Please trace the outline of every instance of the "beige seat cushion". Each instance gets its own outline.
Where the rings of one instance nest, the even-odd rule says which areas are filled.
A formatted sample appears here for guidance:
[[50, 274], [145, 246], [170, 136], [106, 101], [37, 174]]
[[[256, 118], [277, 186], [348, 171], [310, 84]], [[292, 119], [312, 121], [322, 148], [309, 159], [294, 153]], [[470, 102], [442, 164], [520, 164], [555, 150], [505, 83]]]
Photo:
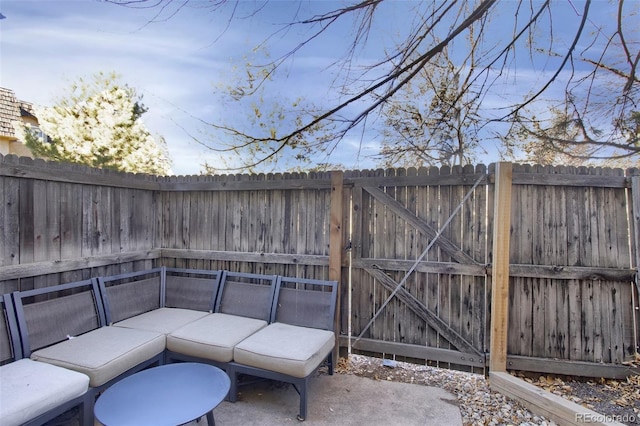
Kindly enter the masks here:
[[85, 394], [89, 385], [89, 377], [81, 373], [28, 359], [22, 359], [0, 367], [0, 425], [7, 426], [20, 425], [65, 403]]
[[168, 334], [181, 327], [209, 314], [201, 311], [177, 308], [161, 308], [138, 315], [113, 324], [114, 326], [145, 330]]
[[266, 326], [267, 321], [219, 313], [214, 313], [184, 326], [167, 336], [167, 349], [177, 353], [220, 362], [228, 362], [233, 360], [233, 349], [236, 344]]
[[312, 373], [328, 355], [334, 347], [335, 341], [334, 333], [330, 331], [296, 326], [280, 323], [273, 323], [239, 343], [234, 350], [234, 359], [237, 363], [277, 372], [291, 376], [301, 378], [305, 377]]
[[40, 350], [33, 352], [31, 356], [33, 360], [45, 362], [74, 370], [86, 374], [90, 379], [90, 386], [97, 387], [107, 382], [139, 364], [150, 359], [164, 351], [166, 339], [164, 334], [150, 331], [108, 326], [100, 328], [79, 336]]

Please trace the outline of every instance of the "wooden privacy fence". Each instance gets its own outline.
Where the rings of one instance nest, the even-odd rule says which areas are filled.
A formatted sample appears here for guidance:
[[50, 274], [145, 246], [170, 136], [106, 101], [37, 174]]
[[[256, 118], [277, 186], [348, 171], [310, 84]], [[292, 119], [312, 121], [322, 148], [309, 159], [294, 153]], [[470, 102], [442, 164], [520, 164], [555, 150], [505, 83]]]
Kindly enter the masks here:
[[269, 273], [314, 278], [340, 278], [341, 292], [339, 315], [340, 345], [353, 350], [417, 359], [448, 366], [478, 369], [487, 368], [490, 350], [492, 271], [495, 218], [504, 213], [510, 218], [508, 294], [505, 339], [508, 369], [619, 377], [627, 371], [621, 366], [638, 351], [638, 296], [636, 280], [640, 187], [635, 170], [527, 166], [513, 165], [510, 211], [494, 211], [494, 167], [476, 166], [296, 174], [166, 177], [132, 175], [7, 156], [0, 158], [0, 292], [53, 285], [98, 274], [114, 274], [159, 265]]

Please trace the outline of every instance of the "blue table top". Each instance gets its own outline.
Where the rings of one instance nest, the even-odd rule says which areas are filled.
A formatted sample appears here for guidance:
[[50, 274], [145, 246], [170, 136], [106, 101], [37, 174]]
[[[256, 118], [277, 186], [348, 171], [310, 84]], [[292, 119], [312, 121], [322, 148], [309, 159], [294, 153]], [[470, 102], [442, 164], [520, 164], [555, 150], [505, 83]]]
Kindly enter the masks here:
[[96, 419], [106, 426], [127, 425], [144, 426], [179, 425], [201, 417], [217, 406], [227, 395], [230, 385], [229, 377], [223, 370], [207, 364], [195, 363], [175, 363], [147, 369], [125, 378], [107, 389], [98, 399], [95, 405], [94, 412]]

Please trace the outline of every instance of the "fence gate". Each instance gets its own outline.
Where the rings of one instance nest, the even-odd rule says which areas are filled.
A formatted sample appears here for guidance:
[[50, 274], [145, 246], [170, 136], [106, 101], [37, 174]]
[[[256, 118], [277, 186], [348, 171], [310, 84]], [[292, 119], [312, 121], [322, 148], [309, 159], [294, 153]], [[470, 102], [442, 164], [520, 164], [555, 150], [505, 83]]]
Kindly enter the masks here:
[[[471, 166], [462, 168], [401, 169], [353, 172], [345, 174], [345, 184], [351, 188], [351, 287], [345, 291], [353, 296], [350, 315], [343, 315], [344, 319], [351, 318], [351, 324], [342, 324], [342, 330], [350, 329], [351, 343], [354, 349], [463, 366], [484, 367], [488, 337], [485, 332], [488, 326], [487, 305], [489, 298], [485, 266], [487, 262], [490, 208], [486, 166]], [[407, 272], [415, 265], [415, 270], [397, 290]], [[416, 262], [430, 245], [421, 261]]]

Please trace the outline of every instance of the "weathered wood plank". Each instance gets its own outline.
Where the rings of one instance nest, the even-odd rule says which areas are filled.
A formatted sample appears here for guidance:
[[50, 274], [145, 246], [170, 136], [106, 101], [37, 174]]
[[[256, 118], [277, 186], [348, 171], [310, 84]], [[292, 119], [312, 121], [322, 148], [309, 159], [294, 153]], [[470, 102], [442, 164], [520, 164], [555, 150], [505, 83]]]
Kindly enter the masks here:
[[226, 251], [199, 250], [185, 249], [160, 249], [162, 253], [162, 257], [172, 258], [213, 260], [227, 262], [266, 263], [297, 265], [322, 266], [329, 266], [329, 256], [321, 255], [312, 255], [281, 253], [268, 253], [248, 252]]
[[489, 182], [489, 175], [482, 173], [457, 175], [434, 173], [430, 173], [417, 176], [395, 176], [391, 177], [387, 176], [382, 177], [374, 176], [364, 176], [349, 178], [345, 179], [345, 185], [351, 185], [363, 187], [369, 187], [392, 186], [397, 187], [416, 186], [420, 187], [431, 186], [447, 186], [470, 185], [474, 184], [478, 179], [482, 179], [481, 184], [485, 184]]
[[[283, 214], [284, 206], [284, 194], [282, 190], [277, 189], [266, 192], [266, 208], [267, 210], [265, 219], [267, 228], [265, 231], [264, 252], [267, 253], [282, 253], [281, 240], [284, 230], [284, 218]], [[267, 179], [274, 179], [274, 175], [268, 175]]]
[[[428, 219], [429, 187], [415, 185], [411, 187], [409, 195], [415, 198], [415, 215], [425, 221]], [[411, 291], [420, 302], [428, 307], [428, 274], [420, 271], [416, 271], [414, 282], [414, 287]], [[417, 316], [412, 315], [414, 319], [413, 324], [413, 339], [409, 342], [426, 346], [429, 333], [429, 326]], [[417, 259], [420, 254], [425, 250], [428, 245], [428, 241], [414, 228], [410, 226], [410, 236], [413, 253], [410, 259]], [[425, 167], [420, 167], [416, 173], [420, 180], [428, 175], [429, 169]], [[429, 259], [428, 253], [424, 259]], [[382, 269], [387, 269], [383, 266]]]
[[329, 232], [330, 236], [329, 249], [329, 280], [334, 280], [341, 283], [341, 274], [343, 247], [343, 243], [342, 239], [343, 235], [343, 203], [344, 199], [343, 194], [343, 179], [344, 177], [342, 172], [332, 172], [332, 186], [330, 202], [330, 227]]
[[[474, 298], [475, 282], [475, 277], [457, 275], [460, 281], [459, 300], [456, 304], [458, 308], [459, 325], [461, 334], [466, 339], [474, 343], [474, 306], [471, 305]], [[475, 260], [474, 254], [475, 232], [474, 225], [475, 207], [475, 195], [476, 191], [474, 190], [464, 204], [462, 209], [459, 214], [460, 220], [459, 236], [461, 243], [461, 248]], [[461, 201], [468, 192], [472, 190], [472, 186], [467, 185], [460, 188], [459, 196]], [[473, 165], [466, 165], [462, 170], [463, 175], [472, 173], [476, 170]]]
[[[199, 213], [202, 206], [198, 204], [201, 192], [197, 191], [190, 191], [185, 194], [185, 227], [183, 232], [189, 237], [186, 240], [186, 248], [195, 250], [200, 249], [199, 241], [201, 238], [201, 229], [199, 226]], [[199, 177], [188, 176], [187, 181], [189, 185], [199, 184]]]
[[[534, 263], [547, 264], [552, 262], [556, 254], [556, 240], [553, 232], [553, 228], [555, 220], [555, 209], [556, 201], [553, 187], [545, 185], [537, 188], [539, 196], [540, 208], [542, 215], [538, 217], [540, 233], [538, 235], [538, 242], [540, 249], [539, 256]], [[536, 355], [540, 357], [550, 353], [550, 357], [559, 357], [557, 345], [558, 333], [558, 322], [553, 320], [557, 314], [556, 281], [548, 279], [542, 279], [543, 286], [544, 298], [541, 302], [544, 303], [545, 311], [544, 324], [544, 328], [538, 328], [539, 335], [543, 335], [543, 343], [545, 352]], [[553, 168], [549, 166], [539, 167], [539, 174], [547, 174], [552, 172]]]
[[[484, 276], [487, 270], [485, 265], [472, 265], [449, 262], [422, 261], [417, 263], [416, 270], [418, 272], [441, 274], [455, 274], [471, 276]], [[369, 268], [377, 268], [390, 271], [407, 271], [415, 264], [415, 260], [407, 260], [376, 258], [360, 258], [353, 260], [352, 265], [356, 267]], [[527, 270], [526, 265], [523, 269]]]
[[[401, 317], [399, 326], [397, 327], [399, 335], [397, 341], [415, 344], [424, 344], [424, 322], [414, 314], [411, 311], [407, 306], [399, 303], [399, 309]], [[421, 253], [416, 250], [416, 240], [420, 234], [412, 227], [403, 222], [404, 230], [404, 258], [408, 260], [415, 260]], [[406, 207], [408, 211], [412, 212], [416, 217], [420, 217], [417, 210], [416, 197], [417, 188], [413, 186], [404, 187], [403, 195], [404, 199], [403, 203]], [[405, 286], [408, 292], [414, 295], [417, 300], [424, 300], [424, 295], [418, 283], [421, 273], [415, 273], [409, 277]], [[414, 167], [406, 169], [406, 176], [416, 176], [418, 172]]]
[[[153, 197], [151, 193], [137, 189], [132, 189], [127, 193], [128, 200], [127, 200], [129, 211], [127, 213], [129, 224], [129, 250], [134, 251], [149, 249], [153, 248], [153, 228], [155, 220], [152, 216], [155, 212], [152, 200]], [[172, 224], [172, 226], [179, 226], [179, 224]]]
[[[600, 265], [602, 261], [606, 261], [607, 257], [599, 251], [606, 249], [606, 245], [601, 242], [605, 237], [601, 231], [605, 226], [603, 221], [607, 220], [603, 213], [603, 188], [590, 188], [590, 230], [589, 228], [591, 258], [586, 259], [589, 265]], [[601, 281], [594, 281], [591, 287], [593, 292], [590, 298], [592, 302], [586, 314], [593, 317], [592, 326], [587, 330], [593, 342], [591, 360], [598, 362], [606, 362], [604, 357], [607, 347], [605, 346], [606, 332], [606, 323], [603, 322], [602, 307], [603, 286]], [[591, 172], [600, 172], [601, 168], [591, 169]]]
[[[484, 356], [481, 352], [461, 336], [436, 314], [428, 309], [411, 294], [401, 287], [397, 291], [395, 296], [404, 303], [432, 327], [444, 338], [451, 344], [462, 351], [475, 354], [478, 356]], [[375, 269], [365, 270], [377, 279], [376, 280], [390, 292], [397, 289], [398, 284], [395, 282], [382, 271]]]
[[[133, 225], [133, 217], [136, 212], [136, 207], [132, 193], [132, 189], [121, 191], [119, 191], [119, 203], [120, 209], [118, 213], [119, 218], [120, 250], [124, 252], [135, 250], [135, 243]], [[159, 240], [164, 244], [168, 244], [169, 239], [173, 234], [173, 226], [169, 226], [169, 224], [163, 223], [164, 229], [164, 234], [163, 238]], [[165, 198], [166, 204], [161, 214], [164, 215], [165, 211], [170, 209], [171, 205], [169, 197]], [[162, 221], [166, 220], [163, 216]]]
[[[397, 252], [402, 249], [402, 242], [399, 242], [398, 232], [397, 228], [398, 222], [396, 213], [384, 202], [384, 221], [380, 222], [379, 234], [384, 241], [380, 248], [379, 256], [385, 258], [400, 256], [403, 254]], [[376, 337], [385, 340], [393, 341], [396, 337], [397, 304], [395, 299], [389, 300], [385, 309], [381, 306], [388, 299], [389, 295], [388, 289], [384, 285], [378, 287], [378, 295], [379, 299], [376, 311], [383, 310], [376, 320], [379, 332]], [[404, 205], [396, 199], [400, 189], [393, 185], [386, 185], [383, 192], [391, 200], [392, 200], [404, 209]], [[385, 169], [385, 177], [394, 178], [399, 169]], [[398, 283], [401, 279], [397, 273], [391, 272], [392, 279]], [[377, 202], [382, 201], [378, 199]]]
[[[388, 240], [388, 236], [385, 231], [385, 227], [387, 223], [387, 213], [386, 203], [382, 203], [375, 197], [373, 201], [374, 215], [374, 221], [372, 225], [375, 241], [372, 247], [374, 257], [379, 258], [385, 257]], [[371, 318], [367, 318], [367, 324], [379, 311], [384, 300], [388, 297], [389, 293], [381, 283], [379, 283], [377, 277], [373, 277], [376, 278], [372, 283], [372, 287], [370, 290], [370, 302], [372, 306]], [[377, 339], [384, 339], [384, 334], [386, 323], [380, 315], [376, 319], [369, 328], [370, 337]], [[380, 169], [375, 171], [375, 175], [386, 176], [387, 171]], [[386, 199], [390, 197], [385, 194]]]
[[2, 244], [3, 250], [0, 265], [4, 266], [20, 264], [20, 237], [19, 233], [20, 225], [20, 183], [18, 179], [11, 178], [3, 179], [3, 204], [0, 209], [3, 213], [3, 232], [0, 236], [3, 240]]
[[[632, 235], [631, 240], [634, 244], [632, 246], [633, 250], [632, 265], [637, 271], [640, 267], [640, 176], [634, 175], [632, 178], [631, 205], [632, 211], [630, 215], [631, 221], [631, 227]], [[631, 315], [635, 318], [631, 328], [636, 330], [636, 341], [640, 341], [640, 315], [635, 314], [640, 308], [640, 280], [636, 279], [634, 281], [636, 286], [634, 296], [631, 300], [635, 302], [634, 310]]]
[[6, 179], [2, 179], [0, 182], [0, 202], [3, 204], [0, 204], [0, 266], [5, 265], [7, 252], [6, 246], [12, 243], [7, 244], [5, 240], [7, 236], [7, 215], [6, 210], [9, 203], [9, 196], [6, 192], [5, 187], [5, 183]]
[[[441, 186], [430, 186], [425, 189], [428, 191], [427, 199], [426, 216], [425, 221], [433, 228], [437, 228], [439, 223], [439, 210]], [[427, 299], [425, 305], [431, 312], [439, 313], [440, 273], [429, 273], [427, 276]], [[427, 323], [426, 329], [427, 331], [427, 344], [431, 347], [438, 347], [439, 343], [439, 336], [436, 330]], [[445, 260], [440, 258], [440, 251], [438, 246], [433, 246], [427, 255], [427, 260], [434, 262], [442, 262]], [[436, 167], [429, 167], [428, 172], [429, 178], [435, 178], [440, 175], [440, 169]], [[425, 246], [422, 251], [424, 251], [428, 245], [428, 241], [424, 241]]]
[[[463, 222], [466, 204], [461, 204], [466, 192], [463, 186], [448, 187], [450, 196], [445, 221], [441, 226], [443, 227], [450, 215], [453, 215], [446, 229], [448, 238], [466, 254], [468, 255], [462, 235], [463, 231]], [[468, 341], [468, 336], [464, 334], [462, 324], [466, 319], [463, 315], [461, 304], [462, 294], [462, 277], [459, 275], [449, 275], [448, 308], [449, 326]], [[457, 165], [450, 170], [453, 175], [460, 175], [463, 169]], [[459, 205], [461, 208], [454, 214]]]
[[152, 190], [157, 190], [161, 189], [159, 183], [148, 179], [142, 176], [133, 174], [104, 171], [100, 173], [90, 174], [71, 165], [66, 165], [60, 166], [53, 162], [35, 161], [29, 158], [24, 157], [20, 157], [17, 163], [13, 162], [11, 157], [16, 156], [8, 155], [10, 156], [0, 157], [0, 176], [13, 177], [25, 179], [95, 185]]
[[[329, 249], [329, 280], [338, 281], [338, 294], [342, 294], [342, 265], [343, 243], [342, 239], [343, 235], [343, 203], [344, 199], [343, 194], [343, 182], [344, 176], [342, 172], [331, 172], [332, 185], [330, 201], [330, 225], [329, 232], [330, 236]], [[336, 311], [338, 314], [334, 319], [334, 330], [340, 331], [341, 321], [340, 314], [342, 311], [342, 301], [339, 297], [336, 304]], [[336, 333], [336, 343], [333, 356], [334, 364], [338, 359], [338, 354], [339, 346]]]
[[[292, 210], [291, 219], [291, 252], [300, 253], [309, 253], [314, 248], [315, 242], [315, 234], [314, 229], [318, 227], [317, 219], [313, 217], [312, 225], [308, 222], [309, 218], [308, 216], [309, 210], [315, 203], [315, 198], [309, 191], [291, 190], [291, 206]], [[290, 268], [286, 273], [290, 275], [299, 276], [298, 274], [303, 273], [298, 266]], [[290, 176], [293, 180], [299, 178], [297, 173]], [[322, 227], [322, 221], [319, 226]]]
[[[430, 238], [434, 238], [438, 232], [426, 223], [418, 218], [411, 212], [395, 200], [376, 187], [364, 187], [365, 190], [389, 208], [402, 217]], [[453, 258], [460, 262], [469, 263], [477, 263], [469, 256], [453, 243], [444, 235], [441, 235], [436, 242], [436, 245]]]
[[536, 414], [543, 416], [553, 421], [563, 425], [574, 425], [578, 426], [587, 422], [591, 424], [602, 425], [622, 425], [621, 423], [605, 421], [598, 421], [598, 419], [607, 419], [597, 413], [562, 397], [548, 392], [543, 389], [532, 384], [528, 383], [505, 372], [491, 372], [489, 377], [491, 389], [500, 393], [519, 402]]
[[[566, 218], [567, 226], [567, 265], [576, 265], [580, 264], [580, 224], [584, 215], [584, 191], [580, 188], [566, 188], [567, 196]], [[569, 334], [567, 339], [568, 351], [568, 359], [573, 360], [581, 360], [582, 352], [582, 286], [580, 280], [571, 280], [567, 283], [568, 287], [569, 314], [568, 319]], [[574, 174], [578, 173], [578, 168], [571, 168], [570, 171]]]
[[636, 307], [638, 303], [635, 282], [622, 282], [617, 285], [619, 285], [621, 290], [621, 324], [623, 331], [623, 346], [622, 351], [623, 361], [630, 361], [635, 359], [635, 355], [640, 352], [640, 348], [635, 346], [640, 340], [638, 335], [640, 332], [636, 325], [636, 314], [640, 309]]
[[145, 251], [100, 255], [94, 255], [82, 258], [37, 262], [33, 262], [0, 267], [0, 276], [5, 280], [20, 278], [40, 276], [53, 273], [60, 273], [70, 271], [97, 267], [107, 265], [123, 263], [142, 260], [151, 260], [159, 258], [163, 252], [159, 249]]
[[630, 180], [622, 176], [614, 176], [592, 175], [580, 176], [564, 174], [553, 173], [543, 173], [539, 174], [521, 173], [513, 173], [513, 185], [530, 185], [553, 186], [564, 186], [614, 188], [626, 188], [630, 187]]
[[[352, 280], [356, 287], [352, 293], [358, 296], [354, 311], [353, 334], [358, 336], [371, 337], [371, 329], [365, 330], [365, 327], [375, 313], [375, 303], [374, 299], [376, 280], [364, 270], [360, 269], [357, 277]], [[362, 224], [360, 238], [360, 245], [356, 245], [356, 249], [360, 248], [359, 253], [353, 258], [364, 257], [376, 257], [376, 244], [378, 237], [376, 230], [376, 223], [378, 215], [376, 201], [369, 193], [356, 186], [362, 201], [361, 212], [362, 218], [361, 220]], [[364, 171], [360, 172], [360, 176], [365, 176], [370, 177], [381, 175], [380, 169], [373, 171]]]
[[405, 357], [419, 359], [477, 367], [481, 368], [485, 367], [484, 357], [480, 357], [476, 354], [462, 352], [454, 350], [437, 348], [419, 345], [396, 342], [383, 341], [363, 338], [357, 339], [346, 336], [339, 336], [339, 342], [341, 346], [347, 346], [350, 342], [353, 349], [357, 350]]
[[[531, 185], [512, 186], [512, 223], [520, 226], [513, 226], [513, 232], [511, 237], [512, 243], [510, 249], [510, 262], [529, 264], [533, 264], [534, 227], [536, 223], [534, 217], [539, 207], [536, 202]], [[508, 341], [509, 353], [514, 353], [522, 355], [531, 355], [532, 351], [533, 329], [533, 316], [532, 312], [533, 306], [532, 277], [512, 277], [509, 296], [511, 303], [509, 307], [510, 324], [516, 323], [518, 327], [511, 327]], [[530, 171], [530, 166], [514, 166], [514, 174], [518, 170]], [[514, 272], [510, 266], [510, 276]]]
[[180, 181], [160, 182], [158, 190], [175, 192], [186, 191], [227, 191], [231, 192], [240, 191], [286, 190], [327, 189], [331, 189], [331, 182], [330, 178], [320, 179], [306, 179], [302, 178], [290, 179], [260, 180], [249, 180], [244, 178], [236, 179], [234, 175], [226, 179], [218, 181], [184, 182]]
[[[111, 202], [109, 214], [111, 221], [111, 252], [120, 252], [129, 251], [123, 249], [123, 237], [125, 238], [122, 231], [123, 227], [123, 218], [121, 213], [123, 209], [121, 204], [122, 200], [121, 193], [128, 191], [125, 189], [120, 190], [115, 190], [111, 192]], [[155, 213], [154, 216], [159, 217]]]
[[34, 240], [35, 236], [34, 223], [34, 190], [35, 182], [31, 180], [20, 180], [19, 185], [19, 234], [19, 243], [20, 263], [30, 263], [34, 261]]
[[[112, 253], [112, 243], [111, 239], [112, 233], [111, 202], [111, 188], [107, 187], [98, 187], [97, 200], [98, 205], [96, 206], [97, 214], [97, 231], [98, 249], [97, 253], [101, 254]], [[147, 222], [148, 224], [153, 222]]]
[[[221, 201], [220, 200], [222, 193], [210, 193], [208, 210], [209, 220], [209, 226], [210, 226], [208, 239], [206, 244], [206, 248], [212, 250], [220, 250], [220, 233], [223, 228], [224, 218], [219, 214], [219, 210]], [[210, 177], [215, 181], [216, 177]], [[212, 269], [216, 269], [213, 266]]]
[[[568, 282], [564, 280], [555, 281], [556, 287], [556, 316], [555, 320], [557, 324], [556, 352], [561, 359], [569, 359], [569, 342], [572, 332], [569, 328], [569, 319], [571, 308], [568, 287]], [[554, 205], [554, 225], [552, 231], [555, 237], [555, 251], [554, 258], [558, 264], [568, 264], [568, 258], [567, 249], [568, 241], [567, 220], [566, 216], [567, 212], [567, 187], [555, 187], [553, 193], [556, 201]], [[558, 170], [566, 174], [566, 167], [563, 167]]]
[[509, 355], [507, 364], [509, 370], [513, 370], [542, 373], [564, 375], [580, 377], [586, 377], [616, 379], [625, 379], [630, 376], [640, 374], [640, 369], [621, 364], [601, 363], [544, 358], [540, 358]]
[[[50, 254], [48, 244], [49, 238], [47, 226], [47, 217], [49, 212], [49, 208], [47, 196], [47, 186], [45, 181], [33, 181], [33, 236], [33, 260], [37, 262], [50, 258]], [[57, 200], [52, 200], [52, 202], [57, 202]]]
[[[486, 188], [487, 199], [486, 208], [486, 234], [487, 238], [486, 251], [486, 263], [492, 262], [493, 256], [493, 239], [495, 224], [495, 185], [487, 185]], [[490, 348], [491, 313], [489, 308], [491, 303], [492, 295], [492, 280], [490, 276], [487, 276], [485, 284], [485, 296], [483, 306], [487, 307], [487, 313], [484, 318], [483, 330], [485, 330], [483, 348]], [[496, 163], [492, 163], [487, 168], [488, 173], [493, 176], [495, 176]]]
[[[352, 263], [363, 256], [363, 252], [368, 254], [368, 244], [371, 233], [367, 232], [366, 228], [370, 222], [364, 219], [369, 210], [365, 200], [366, 196], [362, 188], [354, 187], [349, 189], [352, 195], [352, 205], [350, 213], [353, 218], [351, 223], [352, 231], [350, 246], [351, 263]], [[362, 330], [365, 324], [361, 324], [362, 316], [360, 308], [363, 297], [360, 296], [364, 279], [373, 279], [360, 268], [351, 268], [351, 278], [349, 281], [348, 295], [350, 315], [347, 319], [347, 333], [353, 336], [355, 330]], [[358, 176], [361, 172], [353, 171], [349, 171], [347, 177]]]
[[[449, 218], [452, 210], [451, 201], [451, 195], [452, 187], [447, 185], [441, 185], [439, 189], [440, 197], [437, 214], [437, 226], [434, 230], [439, 231], [441, 236], [437, 239], [441, 242], [447, 241], [461, 253], [464, 253], [455, 243], [451, 241], [451, 226], [443, 226]], [[445, 322], [449, 323], [450, 303], [449, 295], [451, 274], [438, 276], [439, 284], [439, 289], [438, 314]], [[443, 262], [451, 262], [453, 259], [460, 261], [452, 256], [451, 250], [448, 250], [436, 242], [438, 250], [438, 261]], [[448, 166], [443, 166], [439, 168], [441, 176], [451, 175], [451, 168]], [[448, 349], [449, 343], [440, 338], [439, 344]], [[472, 260], [467, 263], [473, 263]]]
[[[488, 189], [486, 185], [481, 185], [476, 188], [473, 198], [474, 200], [473, 232], [473, 250], [471, 255], [478, 263], [485, 264], [488, 262], [488, 257], [487, 248], [489, 235], [487, 231], [488, 204]], [[473, 343], [476, 348], [486, 348], [485, 339], [488, 333], [485, 324], [489, 315], [487, 311], [487, 297], [489, 282], [488, 276], [475, 276], [472, 283], [473, 289], [473, 297], [472, 301], [473, 315]], [[487, 167], [484, 165], [479, 165], [475, 167], [476, 173], [483, 174], [487, 174]]]
[[490, 371], [506, 371], [508, 320], [509, 275], [509, 245], [511, 206], [511, 178], [512, 172], [511, 165], [507, 163], [500, 163], [496, 169], [495, 200], [495, 227], [493, 241], [492, 295], [491, 311]]
[[62, 183], [60, 195], [60, 213], [61, 259], [68, 259], [77, 258], [82, 256], [82, 242], [83, 237], [82, 230], [83, 222], [82, 218], [83, 200], [77, 193], [81, 194], [82, 188], [78, 185], [67, 183]]
[[[621, 176], [588, 175], [580, 177], [573, 175], [566, 175], [557, 173], [549, 174], [533, 174], [514, 171], [513, 180], [514, 185], [566, 186], [589, 187], [627, 188], [631, 186], [630, 178]], [[345, 179], [345, 185], [366, 186], [446, 186], [470, 185], [480, 178], [487, 178], [481, 184], [493, 183], [495, 180], [493, 175], [480, 172], [473, 174], [465, 174], [458, 176], [449, 174], [441, 175], [431, 175], [424, 177], [407, 176], [379, 179], [374, 179], [370, 177], [360, 177]], [[514, 163], [514, 167], [520, 166]]]

